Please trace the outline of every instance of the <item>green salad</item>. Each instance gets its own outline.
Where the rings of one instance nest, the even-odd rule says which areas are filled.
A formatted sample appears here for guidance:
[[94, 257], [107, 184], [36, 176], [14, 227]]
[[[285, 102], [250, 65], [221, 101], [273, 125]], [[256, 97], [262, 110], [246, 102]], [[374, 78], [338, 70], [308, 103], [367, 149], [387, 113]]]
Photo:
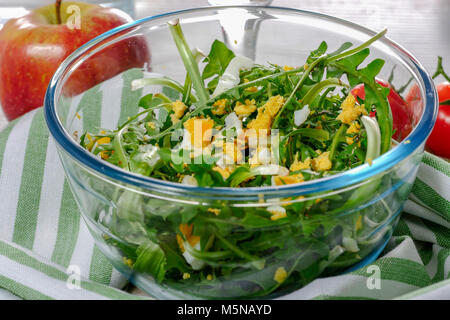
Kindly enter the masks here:
[[[82, 146], [105, 161], [131, 172], [192, 187], [278, 187], [322, 178], [368, 163], [391, 149], [392, 117], [387, 98], [389, 90], [376, 83], [375, 79], [385, 61], [377, 59], [367, 62], [370, 44], [383, 36], [385, 30], [357, 47], [348, 42], [329, 53], [325, 41], [297, 66], [278, 65], [271, 62], [262, 65], [234, 53], [221, 41], [215, 39], [207, 55], [198, 49], [189, 48], [177, 20], [168, 25], [186, 70], [184, 84], [165, 76], [133, 80], [132, 91], [147, 86], [161, 88], [160, 92], [145, 95], [139, 100], [140, 112], [115, 129], [100, 129], [84, 133], [79, 140]], [[381, 203], [344, 217], [334, 217], [333, 213], [356, 206], [374, 193], [382, 181], [376, 180], [344, 195], [320, 196], [305, 201], [301, 196], [278, 200], [269, 205], [232, 207], [219, 201], [193, 206], [166, 203], [159, 199], [145, 198], [128, 191], [120, 191], [114, 196], [117, 207], [108, 225], [111, 235], [105, 236], [105, 241], [121, 251], [125, 264], [134, 271], [149, 274], [157, 282], [169, 288], [181, 289], [195, 296], [213, 298], [260, 297], [305, 285], [326, 270], [340, 270], [359, 262], [377, 243], [369, 235], [387, 219], [389, 208], [378, 208]], [[352, 95], [351, 89], [362, 82], [365, 89], [365, 100]]]

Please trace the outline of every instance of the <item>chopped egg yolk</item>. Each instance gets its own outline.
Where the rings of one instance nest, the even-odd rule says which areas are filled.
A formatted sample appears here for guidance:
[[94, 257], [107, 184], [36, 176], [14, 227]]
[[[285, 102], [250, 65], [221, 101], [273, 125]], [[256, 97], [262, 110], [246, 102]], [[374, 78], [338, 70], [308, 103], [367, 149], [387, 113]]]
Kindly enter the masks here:
[[[179, 224], [179, 229], [188, 243], [193, 247], [200, 242], [200, 237], [195, 235], [192, 235], [193, 224], [188, 225], [186, 224]], [[185, 251], [183, 238], [179, 235], [177, 234], [176, 238], [181, 251], [181, 253]]]
[[268, 135], [270, 131], [271, 124], [273, 119], [284, 104], [285, 100], [283, 96], [277, 95], [278, 96], [273, 96], [269, 98], [269, 99], [262, 107], [258, 108], [258, 112], [257, 117], [250, 122], [247, 126], [248, 129], [254, 129], [259, 135], [263, 134]]
[[283, 185], [291, 184], [300, 183], [304, 181], [304, 179], [303, 175], [299, 173], [299, 174], [284, 176], [274, 176], [273, 179], [273, 184], [278, 186]]
[[231, 169], [227, 168], [229, 167], [225, 168], [225, 169], [218, 166], [214, 166], [216, 167], [213, 167], [213, 171], [215, 171], [221, 174], [224, 180], [225, 180], [229, 177], [231, 173]]
[[110, 143], [111, 139], [108, 137], [103, 137], [101, 138], [96, 141], [98, 145]]
[[247, 117], [251, 115], [257, 109], [255, 100], [253, 98], [252, 100], [246, 99], [244, 104], [238, 101], [235, 106], [234, 111], [238, 117], [239, 116], [240, 118], [244, 117]]
[[178, 100], [172, 103], [172, 109], [174, 112], [174, 116], [178, 119], [180, 119], [184, 114], [187, 108], [187, 107], [182, 101]]
[[301, 170], [310, 169], [311, 167], [311, 159], [308, 157], [304, 162], [300, 161], [296, 158], [290, 167], [290, 171], [297, 171]]
[[[258, 90], [258, 88], [254, 86], [246, 88], [246, 91], [251, 92], [257, 92]], [[244, 83], [248, 83], [249, 81], [246, 77], [244, 80]]]
[[217, 100], [213, 105], [214, 108], [211, 110], [212, 114], [217, 115], [223, 115], [225, 114], [225, 110], [227, 102], [227, 99], [219, 99], [221, 100]]
[[286, 210], [286, 209], [280, 206], [270, 206], [266, 209], [272, 214], [271, 219], [273, 221], [275, 221], [279, 219], [287, 217]]
[[99, 153], [101, 157], [101, 158], [105, 160], [109, 158], [109, 154], [108, 151], [104, 150]]
[[294, 69], [294, 67], [286, 65], [283, 67], [284, 72], [285, 71], [289, 71]]
[[328, 151], [326, 152], [320, 153], [319, 156], [313, 159], [312, 160], [312, 166], [315, 171], [323, 171], [330, 170], [332, 166], [332, 163], [329, 158], [330, 152]]
[[336, 119], [341, 121], [343, 123], [349, 124], [353, 121], [357, 119], [361, 114], [367, 115], [367, 112], [364, 106], [365, 105], [360, 105], [356, 104], [356, 98], [351, 94], [350, 93], [342, 103], [341, 106], [342, 111], [341, 112]]
[[208, 118], [204, 119], [204, 118], [193, 117], [188, 120], [183, 124], [185, 129], [189, 132], [191, 140], [192, 145], [197, 148], [201, 148], [210, 144], [212, 135], [212, 129], [214, 125], [214, 120]]
[[220, 214], [221, 210], [217, 208], [208, 208], [208, 210], [206, 211], [213, 213], [217, 216]]
[[211, 281], [212, 279], [213, 281], [213, 276], [210, 274], [207, 275], [207, 280]]
[[276, 282], [281, 284], [282, 283], [286, 280], [287, 276], [287, 273], [284, 267], [278, 267], [276, 271], [273, 278]]
[[128, 267], [133, 268], [133, 261], [131, 259], [124, 257], [123, 256], [123, 261]]
[[[346, 131], [347, 134], [357, 134], [360, 130], [360, 126], [357, 122], [353, 121], [350, 125], [350, 126]], [[346, 137], [346, 143], [350, 145], [354, 143], [354, 137]]]
[[88, 145], [87, 143], [86, 147], [90, 152], [94, 144], [94, 140], [92, 138], [90, 134], [86, 134], [85, 138], [88, 140]]
[[188, 273], [183, 273], [183, 279], [186, 280], [190, 278], [192, 276]]

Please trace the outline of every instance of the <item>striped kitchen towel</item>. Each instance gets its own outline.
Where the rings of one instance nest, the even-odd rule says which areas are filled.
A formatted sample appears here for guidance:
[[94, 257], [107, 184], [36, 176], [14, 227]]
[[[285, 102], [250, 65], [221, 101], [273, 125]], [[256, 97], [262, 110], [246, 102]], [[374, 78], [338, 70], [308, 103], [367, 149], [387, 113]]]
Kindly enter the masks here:
[[[120, 290], [127, 283], [99, 251], [81, 218], [65, 177], [53, 142], [46, 128], [42, 109], [36, 109], [8, 125], [0, 134], [0, 194], [2, 201], [0, 208], [0, 298], [49, 299], [128, 299], [143, 298]], [[405, 206], [405, 210], [391, 240], [379, 259], [372, 264], [348, 274], [316, 280], [305, 287], [280, 299], [404, 299], [419, 298], [450, 299], [450, 164], [426, 152], [421, 165], [411, 195]], [[111, 127], [127, 118], [125, 113], [112, 114], [106, 107], [113, 101], [119, 101], [128, 108], [137, 108], [137, 101], [143, 92], [139, 91], [130, 94], [129, 87], [132, 79], [142, 77], [141, 71], [133, 70], [112, 79], [69, 101], [66, 118], [81, 130], [94, 122], [103, 127]], [[84, 105], [97, 105], [101, 107], [94, 112], [83, 108]], [[107, 92], [108, 87], [125, 89]]]

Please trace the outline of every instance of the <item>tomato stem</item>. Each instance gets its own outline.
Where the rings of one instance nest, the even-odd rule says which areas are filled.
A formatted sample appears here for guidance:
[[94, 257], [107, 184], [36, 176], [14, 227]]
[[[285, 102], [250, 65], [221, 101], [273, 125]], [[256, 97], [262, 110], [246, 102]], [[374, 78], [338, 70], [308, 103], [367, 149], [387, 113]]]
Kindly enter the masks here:
[[438, 56], [438, 60], [437, 69], [435, 73], [433, 74], [432, 79], [435, 79], [437, 76], [442, 75], [446, 80], [450, 82], [450, 78], [446, 73], [444, 70], [442, 63], [442, 57], [440, 56]]

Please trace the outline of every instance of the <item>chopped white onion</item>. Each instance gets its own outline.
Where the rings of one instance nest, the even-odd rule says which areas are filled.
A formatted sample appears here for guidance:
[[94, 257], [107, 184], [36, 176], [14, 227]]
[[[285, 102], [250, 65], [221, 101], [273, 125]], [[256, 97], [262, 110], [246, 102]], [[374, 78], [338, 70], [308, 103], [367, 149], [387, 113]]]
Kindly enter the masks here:
[[257, 175], [273, 175], [286, 176], [289, 174], [289, 170], [287, 168], [274, 164], [269, 164], [267, 165], [262, 165], [251, 169], [254, 174]]
[[236, 128], [238, 131], [242, 129], [242, 123], [239, 119], [235, 112], [231, 112], [225, 119], [225, 129], [227, 129]]
[[235, 56], [230, 62], [225, 70], [223, 74], [219, 79], [217, 86], [212, 96], [214, 97], [223, 92], [239, 84], [240, 80], [239, 73], [241, 69], [247, 69], [251, 68], [254, 64], [253, 60], [243, 56]]
[[[183, 257], [184, 257], [187, 263], [189, 263], [194, 270], [199, 270], [203, 268], [205, 264], [204, 261], [203, 261], [192, 256], [188, 251], [189, 250], [185, 250], [184, 254], [183, 252]], [[198, 242], [194, 247], [194, 249], [198, 250], [202, 249], [200, 247], [200, 242]], [[184, 243], [185, 249], [186, 247], [187, 249], [188, 245], [185, 241]]]
[[286, 209], [280, 206], [274, 205], [272, 205], [267, 207], [267, 211], [269, 211], [271, 213], [280, 213], [284, 214], [286, 213]]
[[299, 126], [305, 122], [310, 113], [310, 110], [308, 104], [301, 109], [294, 112], [294, 122], [296, 126]]
[[344, 237], [342, 241], [342, 246], [348, 251], [353, 252], [357, 252], [360, 250], [357, 243], [355, 239], [347, 237]]
[[197, 181], [194, 177], [190, 175], [185, 175], [187, 176], [183, 176], [185, 177], [183, 178], [181, 183], [187, 185], [194, 186], [198, 186]]
[[362, 115], [361, 119], [366, 130], [367, 134], [367, 148], [366, 157], [365, 161], [368, 162], [372, 161], [380, 155], [381, 143], [381, 135], [379, 126], [377, 121], [375, 117], [363, 116]]

